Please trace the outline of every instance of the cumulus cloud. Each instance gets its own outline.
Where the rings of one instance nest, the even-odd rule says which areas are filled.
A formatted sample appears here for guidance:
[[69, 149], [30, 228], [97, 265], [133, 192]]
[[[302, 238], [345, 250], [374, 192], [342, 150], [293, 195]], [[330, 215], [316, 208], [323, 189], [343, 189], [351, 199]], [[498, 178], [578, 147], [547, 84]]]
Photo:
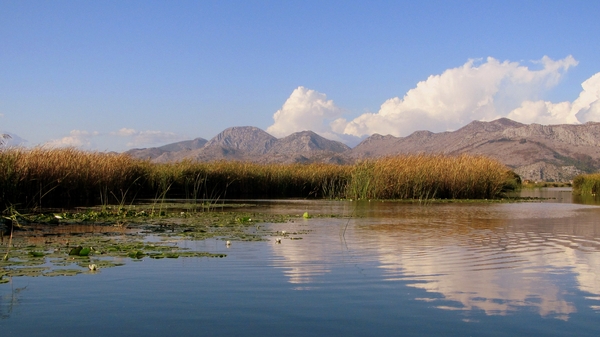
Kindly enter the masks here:
[[557, 61], [545, 56], [524, 66], [523, 62], [500, 61], [491, 57], [484, 60], [469, 60], [460, 67], [449, 69], [438, 75], [432, 75], [420, 82], [402, 97], [394, 97], [385, 101], [377, 112], [369, 112], [349, 120], [344, 118], [342, 109], [338, 107], [322, 93], [302, 87], [297, 88], [274, 116], [275, 123], [266, 130], [277, 137], [309, 129], [331, 139], [347, 140], [349, 136], [362, 137], [376, 133], [404, 136], [418, 130], [429, 130], [435, 132], [455, 130], [474, 120], [490, 121], [503, 116], [524, 123], [557, 124], [581, 123], [593, 120], [600, 121], [600, 72], [582, 83], [582, 92], [574, 102], [552, 102], [540, 100], [543, 94], [558, 84], [567, 71], [579, 63], [570, 55]]
[[596, 121], [600, 121], [600, 73], [599, 72], [581, 84], [583, 90], [573, 104], [572, 111], [580, 122]]
[[128, 139], [127, 146], [130, 147], [140, 147], [149, 146], [174, 142], [182, 140], [182, 137], [174, 133], [151, 130], [145, 131], [136, 131], [135, 129], [123, 128], [115, 132], [109, 133], [114, 136], [124, 137]]
[[99, 135], [99, 132], [90, 132], [82, 130], [72, 130], [68, 136], [59, 139], [55, 139], [47, 142], [43, 145], [47, 147], [57, 148], [64, 147], [89, 148], [91, 145], [91, 138]]
[[507, 117], [513, 120], [528, 124], [534, 123], [543, 124], [562, 124], [566, 123], [570, 124], [579, 122], [571, 113], [572, 109], [572, 105], [568, 102], [554, 103], [546, 101], [523, 101], [521, 106], [515, 109], [508, 114]]
[[174, 133], [150, 130], [146, 131], [139, 131], [129, 128], [122, 128], [116, 131], [107, 133], [102, 133], [95, 131], [91, 132], [83, 130], [72, 130], [68, 136], [47, 142], [43, 145], [47, 147], [74, 147], [89, 150], [107, 150], [99, 147], [109, 145], [114, 148], [149, 147], [155, 145], [161, 145], [166, 143], [180, 141], [182, 137]]
[[526, 101], [522, 102], [521, 106], [510, 112], [506, 117], [525, 123], [554, 124], [560, 124], [564, 123], [571, 124], [584, 123], [590, 121], [600, 121], [600, 73], [597, 73], [582, 83], [582, 90], [578, 98], [572, 102], [564, 102], [554, 103], [546, 101]]
[[113, 135], [125, 137], [132, 136], [136, 135], [138, 133], [136, 130], [127, 128], [123, 128], [115, 132], [111, 133]]
[[[571, 55], [563, 59], [555, 61], [547, 57], [535, 62], [542, 68], [535, 71], [517, 62], [501, 61], [488, 57], [485, 62], [470, 60], [460, 67], [446, 70], [440, 75], [432, 75], [426, 80], [418, 83], [416, 87], [408, 91], [403, 98], [395, 97], [384, 102], [377, 113], [364, 114], [346, 123], [343, 133], [359, 136], [369, 135], [373, 133], [390, 134], [397, 136], [403, 136], [420, 129], [435, 131], [454, 130], [474, 120], [490, 120], [505, 116], [522, 105], [524, 101], [531, 101], [540, 96], [543, 92], [557, 84], [565, 72], [571, 67], [578, 63]], [[557, 106], [548, 107], [547, 115], [561, 118], [565, 123], [570, 118]], [[523, 112], [515, 112], [522, 116]], [[536, 105], [539, 114], [540, 107]]]
[[339, 135], [333, 132], [331, 124], [342, 115], [342, 110], [334, 104], [332, 100], [328, 100], [325, 94], [300, 86], [292, 92], [290, 96], [283, 105], [281, 109], [274, 113], [274, 124], [267, 128], [267, 132], [276, 137], [285, 137], [295, 132], [309, 130], [313, 131], [325, 137], [332, 139], [339, 138]]

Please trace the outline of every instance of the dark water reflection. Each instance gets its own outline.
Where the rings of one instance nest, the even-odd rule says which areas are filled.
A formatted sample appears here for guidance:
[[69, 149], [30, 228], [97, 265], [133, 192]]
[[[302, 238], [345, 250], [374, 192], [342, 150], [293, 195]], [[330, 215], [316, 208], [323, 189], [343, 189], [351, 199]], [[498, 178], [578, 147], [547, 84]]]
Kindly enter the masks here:
[[[12, 335], [45, 335], [72, 334], [82, 330], [91, 335], [288, 335], [297, 336], [350, 335], [560, 335], [597, 336], [600, 331], [600, 226], [600, 206], [573, 203], [569, 190], [530, 191], [547, 200], [543, 202], [513, 203], [481, 203], [413, 204], [389, 202], [306, 201], [260, 202], [256, 210], [299, 215], [294, 222], [268, 225], [274, 229], [291, 233], [281, 242], [235, 242], [228, 248], [219, 240], [184, 241], [180, 244], [196, 250], [228, 253], [225, 259], [144, 260], [118, 268], [102, 270], [99, 274], [62, 278], [15, 278], [10, 284], [0, 285], [3, 298], [1, 310], [7, 311], [11, 296], [10, 314], [0, 321], [0, 328]], [[303, 219], [303, 212], [324, 216]]]

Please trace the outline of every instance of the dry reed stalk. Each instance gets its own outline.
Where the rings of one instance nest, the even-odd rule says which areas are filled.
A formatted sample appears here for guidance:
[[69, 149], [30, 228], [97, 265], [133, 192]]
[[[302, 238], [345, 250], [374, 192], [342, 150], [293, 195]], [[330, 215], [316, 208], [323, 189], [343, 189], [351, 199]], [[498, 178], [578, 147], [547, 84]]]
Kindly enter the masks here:
[[128, 195], [143, 195], [164, 198], [168, 195], [199, 197], [214, 199], [228, 197], [244, 198], [251, 197], [298, 197], [376, 199], [484, 198], [498, 197], [507, 182], [507, 168], [495, 160], [480, 156], [464, 155], [454, 156], [418, 154], [365, 160], [352, 165], [318, 164], [259, 164], [246, 162], [222, 161], [203, 163], [188, 161], [165, 164], [153, 164], [148, 161], [135, 159], [123, 154], [113, 154], [65, 149], [34, 148], [30, 149], [5, 149], [0, 151], [0, 201], [5, 204], [25, 202], [41, 206], [43, 198], [93, 199], [99, 197], [104, 205], [112, 199], [122, 204]]

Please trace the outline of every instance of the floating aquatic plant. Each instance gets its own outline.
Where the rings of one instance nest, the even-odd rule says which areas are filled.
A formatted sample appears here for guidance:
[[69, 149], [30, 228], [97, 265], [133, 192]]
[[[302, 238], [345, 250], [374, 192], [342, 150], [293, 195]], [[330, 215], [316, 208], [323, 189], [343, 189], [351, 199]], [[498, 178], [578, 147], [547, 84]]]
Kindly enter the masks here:
[[[164, 210], [168, 216], [161, 218], [144, 216], [143, 206], [136, 206], [135, 211], [121, 217], [121, 221], [127, 221], [128, 227], [117, 227], [110, 212], [85, 209], [79, 211], [26, 214], [19, 215], [19, 221], [25, 223], [26, 231], [19, 231], [11, 242], [1, 241], [0, 246], [10, 251], [6, 259], [0, 261], [0, 281], [7, 282], [11, 277], [60, 276], [71, 276], [123, 265], [130, 261], [138, 261], [146, 258], [159, 259], [198, 258], [225, 258], [227, 254], [195, 251], [177, 246], [177, 242], [182, 239], [202, 240], [209, 239], [221, 239], [225, 241], [264, 241], [268, 237], [281, 234], [257, 223], [282, 223], [294, 218], [288, 215], [273, 215], [231, 211], [186, 213], [184, 217], [179, 210], [180, 205], [168, 205]], [[60, 224], [51, 224], [52, 219], [60, 220]], [[153, 235], [153, 242], [147, 242], [148, 235]], [[89, 266], [96, 266], [95, 270]]]

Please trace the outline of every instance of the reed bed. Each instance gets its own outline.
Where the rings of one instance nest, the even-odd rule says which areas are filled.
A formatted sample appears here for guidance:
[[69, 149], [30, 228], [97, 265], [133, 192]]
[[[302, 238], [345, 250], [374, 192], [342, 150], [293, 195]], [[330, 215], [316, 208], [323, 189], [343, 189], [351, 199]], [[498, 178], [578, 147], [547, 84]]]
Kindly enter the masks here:
[[580, 175], [574, 178], [572, 186], [573, 186], [573, 193], [580, 195], [590, 195], [595, 196], [600, 190], [600, 173], [595, 173], [591, 174], [586, 174]]
[[451, 199], [477, 199], [496, 198], [500, 196], [507, 190], [516, 188], [521, 180], [498, 161], [482, 156], [462, 155], [458, 156], [430, 155], [419, 154], [384, 158], [365, 161], [355, 164], [347, 193], [351, 197], [361, 199], [430, 199], [434, 198]]
[[13, 148], [0, 150], [0, 201], [4, 206], [17, 205], [24, 208], [77, 206], [90, 203], [113, 204], [124, 204], [138, 198], [186, 198], [196, 200], [206, 199], [213, 200], [228, 198], [332, 198], [373, 199], [498, 198], [506, 188], [516, 185], [518, 178], [497, 161], [481, 156], [412, 155], [360, 161], [352, 165], [316, 164], [259, 164], [246, 162], [222, 161], [203, 163], [188, 161], [164, 164], [153, 164], [145, 160], [134, 159], [126, 155], [65, 149], [34, 148], [30, 149]]
[[147, 174], [151, 166], [148, 162], [135, 160], [126, 155], [79, 151], [75, 149], [52, 149], [40, 148], [26, 149], [18, 148], [2, 150], [0, 154], [0, 187], [2, 191], [0, 198], [3, 203], [33, 205], [41, 207], [44, 201], [54, 199], [67, 200], [71, 199], [76, 202], [83, 199], [99, 198], [101, 202], [106, 203], [112, 198], [119, 196], [123, 197], [126, 189], [134, 185], [137, 179]]

